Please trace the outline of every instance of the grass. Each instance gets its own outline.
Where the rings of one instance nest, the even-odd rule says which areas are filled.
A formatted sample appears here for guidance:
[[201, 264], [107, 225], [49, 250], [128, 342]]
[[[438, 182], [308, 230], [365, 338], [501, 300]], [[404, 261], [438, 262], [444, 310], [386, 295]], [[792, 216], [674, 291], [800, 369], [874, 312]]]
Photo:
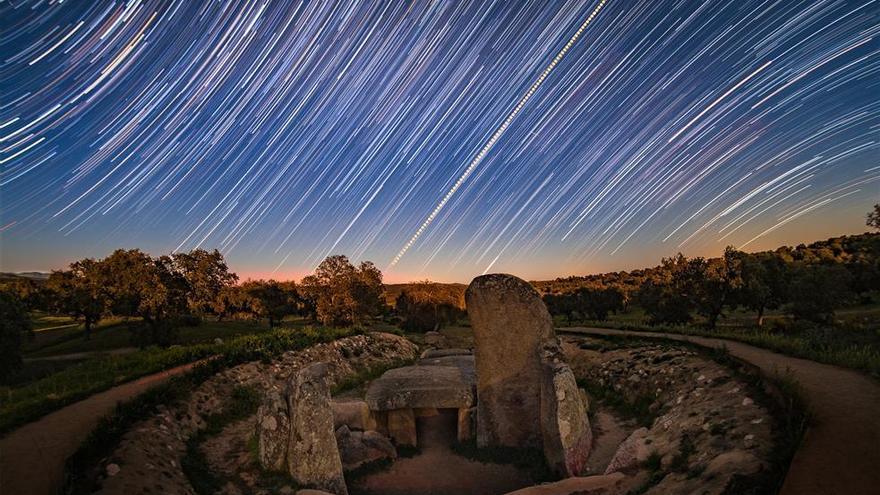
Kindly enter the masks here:
[[374, 380], [379, 377], [388, 370], [413, 364], [414, 360], [397, 360], [395, 361], [374, 366], [358, 371], [355, 374], [345, 378], [335, 385], [331, 391], [334, 396], [357, 389], [369, 382]]
[[[42, 345], [28, 347], [26, 357], [42, 357], [83, 352], [107, 351], [135, 346], [132, 340], [132, 331], [144, 323], [134, 320], [111, 319], [102, 322], [93, 330], [91, 339], [85, 341], [83, 330], [79, 327], [74, 333], [65, 327], [55, 339], [46, 339]], [[250, 320], [242, 321], [230, 320], [226, 321], [206, 320], [197, 326], [179, 328], [178, 344], [185, 345], [212, 343], [216, 338], [227, 339], [245, 335], [254, 335], [271, 331], [267, 324]], [[300, 322], [284, 322], [283, 328], [298, 328], [306, 325], [294, 324]]]
[[[198, 385], [217, 373], [229, 367], [246, 362], [258, 360], [268, 361], [287, 351], [299, 350], [320, 343], [355, 334], [354, 329], [320, 329], [306, 328], [299, 331], [277, 330], [264, 335], [239, 337], [218, 347], [222, 348], [217, 357], [194, 367], [191, 371], [152, 388], [130, 401], [119, 404], [114, 412], [103, 418], [85, 441], [66, 463], [66, 483], [63, 492], [67, 494], [93, 493], [95, 489], [96, 468], [116, 447], [133, 424], [155, 414], [159, 405], [172, 403], [186, 399]], [[242, 408], [233, 407], [240, 410], [251, 403], [246, 392], [239, 392]], [[215, 418], [215, 428], [220, 419]]]
[[629, 400], [622, 394], [609, 385], [603, 385], [587, 380], [579, 379], [577, 382], [579, 387], [584, 388], [590, 398], [600, 402], [614, 410], [619, 415], [625, 418], [634, 420], [640, 426], [650, 427], [655, 419], [656, 414], [650, 410], [651, 404], [655, 401], [654, 397], [647, 395], [641, 395]]
[[295, 330], [279, 329], [254, 335], [244, 335], [230, 339], [221, 344], [198, 344], [187, 346], [177, 346], [165, 349], [153, 348], [129, 354], [87, 360], [35, 381], [16, 387], [0, 387], [0, 433], [4, 433], [20, 425], [33, 420], [73, 402], [131, 380], [177, 366], [213, 356], [225, 362], [240, 362], [259, 359], [291, 349], [295, 349], [307, 342], [314, 342], [351, 334], [353, 329], [317, 329], [306, 327]]
[[261, 394], [253, 387], [238, 386], [233, 389], [230, 399], [221, 412], [206, 417], [206, 427], [188, 439], [186, 453], [181, 462], [181, 467], [189, 480], [195, 492], [201, 494], [211, 494], [218, 493], [225, 484], [225, 480], [221, 479], [213, 473], [200, 447], [201, 443], [208, 439], [221, 433], [226, 426], [255, 414], [260, 404]]

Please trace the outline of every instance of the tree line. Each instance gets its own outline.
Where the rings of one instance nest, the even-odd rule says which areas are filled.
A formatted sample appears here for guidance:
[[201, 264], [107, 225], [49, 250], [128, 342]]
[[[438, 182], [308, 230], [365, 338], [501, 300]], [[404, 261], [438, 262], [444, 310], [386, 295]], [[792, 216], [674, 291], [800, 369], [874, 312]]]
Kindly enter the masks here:
[[[767, 310], [782, 309], [794, 319], [823, 324], [832, 323], [836, 310], [849, 304], [869, 301], [872, 292], [880, 290], [880, 234], [867, 234], [839, 237], [796, 247], [782, 247], [774, 251], [747, 253], [729, 246], [719, 258], [687, 257], [681, 254], [663, 259], [660, 265], [652, 268], [579, 277], [571, 277], [536, 283], [551, 313], [571, 320], [575, 318], [605, 320], [612, 313], [625, 311], [632, 302], [643, 308], [651, 324], [684, 324], [692, 322], [696, 315], [702, 316], [707, 327], [714, 328], [728, 309], [744, 308], [755, 313], [757, 326], [762, 326]], [[869, 225], [880, 228], [880, 207], [869, 215]]]

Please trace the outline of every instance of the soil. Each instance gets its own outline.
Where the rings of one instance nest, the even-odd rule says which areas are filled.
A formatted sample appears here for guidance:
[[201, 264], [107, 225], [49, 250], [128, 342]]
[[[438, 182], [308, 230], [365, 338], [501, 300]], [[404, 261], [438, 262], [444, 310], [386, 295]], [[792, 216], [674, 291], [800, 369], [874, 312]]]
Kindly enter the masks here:
[[758, 366], [765, 375], [772, 376], [778, 372], [790, 372], [803, 388], [814, 420], [793, 459], [780, 493], [784, 495], [876, 494], [880, 483], [880, 422], [877, 417], [880, 410], [880, 383], [870, 377], [856, 371], [780, 354], [730, 340], [660, 333], [591, 328], [567, 328], [564, 332], [651, 337], [657, 337], [690, 342], [703, 346], [716, 348], [724, 345], [732, 356]]
[[394, 495], [455, 495], [459, 494], [488, 495], [501, 494], [535, 484], [524, 473], [510, 465], [483, 463], [467, 459], [456, 454], [451, 450], [456, 434], [456, 416], [445, 412], [435, 416], [418, 418], [417, 426], [421, 452], [414, 457], [398, 459], [387, 470], [365, 476], [352, 484], [352, 493]]
[[589, 458], [583, 476], [603, 474], [609, 463], [620, 445], [637, 427], [633, 421], [620, 418], [607, 408], [599, 407], [596, 412], [591, 418], [591, 423], [594, 439]]

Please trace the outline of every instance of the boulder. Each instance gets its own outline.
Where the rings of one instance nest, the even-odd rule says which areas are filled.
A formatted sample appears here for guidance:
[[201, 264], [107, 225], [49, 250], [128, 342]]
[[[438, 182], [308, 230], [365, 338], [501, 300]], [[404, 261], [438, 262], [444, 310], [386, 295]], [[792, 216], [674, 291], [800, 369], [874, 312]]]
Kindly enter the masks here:
[[397, 457], [397, 452], [389, 439], [375, 431], [352, 431], [343, 425], [335, 433], [344, 470], [349, 471], [369, 463], [385, 459], [393, 459]]
[[572, 477], [560, 481], [528, 487], [508, 493], [507, 495], [597, 495], [610, 495], [627, 493], [626, 476], [621, 473], [583, 477]]
[[330, 403], [330, 393], [327, 381], [328, 366], [323, 363], [315, 363], [301, 369], [293, 376], [288, 385], [287, 396], [290, 419], [290, 430], [287, 459], [288, 473], [300, 485], [328, 491], [337, 495], [348, 495], [343, 475], [343, 470], [333, 425], [333, 415]]
[[552, 320], [540, 296], [530, 284], [514, 276], [503, 274], [491, 274], [475, 278], [466, 290], [465, 299], [475, 341], [475, 360], [477, 375], [477, 420], [476, 431], [477, 443], [479, 447], [497, 446], [542, 448], [541, 418], [541, 398], [542, 376], [541, 353], [544, 343], [556, 340]]
[[475, 399], [475, 380], [472, 369], [458, 367], [451, 362], [443, 365], [422, 365], [402, 367], [386, 371], [382, 376], [371, 383], [366, 394], [366, 402], [371, 411], [387, 411], [399, 409], [428, 408], [456, 408], [473, 406]]
[[617, 472], [636, 472], [640, 467], [650, 456], [651, 450], [646, 442], [648, 432], [647, 428], [643, 427], [636, 430], [621, 443], [605, 470], [605, 474]]
[[366, 402], [362, 400], [350, 399], [345, 399], [341, 400], [332, 400], [331, 404], [334, 420], [334, 428], [337, 429], [344, 424], [353, 430], [374, 430], [377, 428], [375, 420], [371, 414]]
[[423, 352], [419, 358], [424, 359], [452, 356], [472, 355], [471, 351], [467, 349], [455, 348], [450, 348], [446, 349], [429, 349]]
[[259, 463], [265, 470], [282, 472], [285, 470], [290, 430], [290, 424], [288, 412], [288, 402], [277, 392], [270, 392], [265, 395], [257, 413], [256, 434], [258, 442], [258, 449]]
[[413, 446], [417, 446], [417, 433], [415, 416], [413, 409], [397, 409], [395, 410], [387, 411], [387, 428], [389, 436], [394, 440], [397, 445]]
[[561, 351], [557, 345], [547, 345], [542, 359], [543, 375], [543, 388], [541, 404], [543, 450], [548, 466], [562, 476], [579, 476], [583, 471], [590, 453], [592, 442], [592, 433], [587, 414], [587, 405], [570, 368], [563, 360]]

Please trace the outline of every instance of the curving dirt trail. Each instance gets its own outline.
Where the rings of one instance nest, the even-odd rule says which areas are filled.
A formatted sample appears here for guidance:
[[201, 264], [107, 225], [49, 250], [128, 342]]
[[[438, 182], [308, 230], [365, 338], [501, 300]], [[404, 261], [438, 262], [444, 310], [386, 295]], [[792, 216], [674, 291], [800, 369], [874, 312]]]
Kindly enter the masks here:
[[37, 495], [58, 493], [62, 486], [64, 464], [97, 425], [99, 419], [113, 411], [117, 403], [129, 400], [150, 388], [187, 371], [200, 361], [173, 368], [120, 385], [69, 405], [21, 427], [0, 438], [0, 493]]
[[731, 340], [661, 333], [576, 327], [559, 329], [558, 333], [569, 333], [658, 337], [689, 342], [708, 347], [726, 346], [731, 355], [755, 365], [767, 374], [788, 369], [803, 387], [813, 416], [813, 424], [809, 427], [802, 444], [795, 455], [780, 493], [784, 495], [880, 494], [880, 383], [866, 375], [848, 369], [784, 355]]

